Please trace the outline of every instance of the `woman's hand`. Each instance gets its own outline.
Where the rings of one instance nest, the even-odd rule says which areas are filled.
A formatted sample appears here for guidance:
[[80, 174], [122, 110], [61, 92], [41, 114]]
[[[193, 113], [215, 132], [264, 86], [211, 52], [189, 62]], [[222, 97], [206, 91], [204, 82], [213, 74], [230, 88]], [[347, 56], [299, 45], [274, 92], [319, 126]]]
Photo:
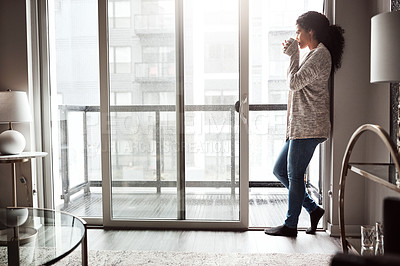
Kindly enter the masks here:
[[295, 40], [292, 38], [288, 39], [290, 40], [285, 40], [283, 44], [282, 42], [283, 49], [283, 52], [285, 52], [288, 48]]

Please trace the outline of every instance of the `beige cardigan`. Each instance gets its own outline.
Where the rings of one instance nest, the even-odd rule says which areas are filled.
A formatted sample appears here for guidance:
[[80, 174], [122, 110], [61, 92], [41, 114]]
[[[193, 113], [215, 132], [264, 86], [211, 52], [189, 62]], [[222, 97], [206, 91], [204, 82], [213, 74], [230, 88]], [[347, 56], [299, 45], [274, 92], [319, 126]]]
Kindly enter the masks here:
[[290, 64], [287, 75], [287, 81], [290, 88], [288, 98], [286, 139], [323, 138], [329, 138], [331, 125], [330, 122], [330, 99], [328, 87], [328, 80], [330, 76], [332, 66], [330, 53], [326, 47], [321, 43], [314, 49], [308, 53], [299, 66], [299, 50], [297, 41], [295, 41], [283, 52], [290, 56]]

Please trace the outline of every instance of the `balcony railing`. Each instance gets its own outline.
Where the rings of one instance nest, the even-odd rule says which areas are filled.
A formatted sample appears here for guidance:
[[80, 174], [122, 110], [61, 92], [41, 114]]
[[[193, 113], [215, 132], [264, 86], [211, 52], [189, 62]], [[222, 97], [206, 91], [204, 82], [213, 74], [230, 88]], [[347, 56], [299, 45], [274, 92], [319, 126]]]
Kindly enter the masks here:
[[[62, 181], [62, 193], [61, 197], [64, 201], [64, 205], [67, 206], [72, 195], [83, 190], [85, 194], [90, 193], [90, 187], [102, 187], [102, 180], [90, 180], [89, 176], [88, 157], [88, 151], [89, 147], [88, 138], [88, 113], [100, 113], [100, 106], [83, 106], [59, 105], [60, 117], [60, 134], [59, 138], [60, 144], [60, 173]], [[155, 180], [132, 181], [112, 180], [112, 187], [151, 187], [156, 188], [157, 193], [161, 193], [161, 188], [173, 187], [177, 187], [177, 181], [161, 180], [161, 163], [163, 159], [161, 152], [161, 126], [160, 115], [164, 112], [175, 112], [175, 106], [171, 105], [144, 105], [140, 106], [110, 106], [110, 113], [127, 112], [134, 113], [153, 112], [155, 119], [156, 167]], [[237, 180], [235, 180], [236, 172], [235, 166], [236, 146], [235, 125], [237, 117], [235, 105], [186, 105], [184, 111], [191, 112], [201, 111], [206, 112], [228, 112], [230, 116], [230, 137], [231, 141], [230, 148], [230, 181], [186, 181], [186, 187], [221, 187], [230, 188], [232, 196], [235, 194], [235, 190], [239, 185]], [[77, 185], [72, 186], [70, 181], [69, 164], [69, 158], [68, 115], [73, 112], [77, 112], [82, 114], [82, 129], [83, 145], [82, 149], [83, 155], [83, 178], [80, 178], [81, 182]], [[282, 111], [286, 110], [286, 105], [282, 104], [267, 104], [263, 105], [249, 105], [250, 111]], [[279, 182], [268, 181], [266, 182], [250, 182], [250, 187], [273, 186], [282, 186]]]

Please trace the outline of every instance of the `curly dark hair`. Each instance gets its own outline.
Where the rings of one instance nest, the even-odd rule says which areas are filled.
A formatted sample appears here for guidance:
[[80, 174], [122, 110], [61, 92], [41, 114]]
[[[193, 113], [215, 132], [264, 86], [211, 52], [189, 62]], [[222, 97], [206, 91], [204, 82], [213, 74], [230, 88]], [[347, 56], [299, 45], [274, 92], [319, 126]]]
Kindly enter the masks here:
[[344, 29], [337, 25], [330, 25], [328, 18], [324, 15], [318, 12], [310, 11], [305, 13], [298, 17], [296, 24], [298, 25], [307, 31], [313, 30], [315, 38], [320, 42], [322, 42], [327, 48], [331, 54], [333, 71], [335, 71], [341, 67], [342, 60], [342, 56], [345, 43], [344, 36]]

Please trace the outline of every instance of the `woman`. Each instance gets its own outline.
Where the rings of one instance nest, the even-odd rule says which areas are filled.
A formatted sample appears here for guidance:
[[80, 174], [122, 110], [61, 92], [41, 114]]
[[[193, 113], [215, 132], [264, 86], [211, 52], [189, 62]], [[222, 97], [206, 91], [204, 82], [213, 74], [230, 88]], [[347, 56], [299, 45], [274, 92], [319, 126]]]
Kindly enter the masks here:
[[[328, 80], [331, 74], [340, 67], [344, 44], [343, 31], [341, 27], [330, 24], [326, 16], [317, 12], [311, 11], [300, 16], [297, 20], [296, 40], [291, 39], [283, 43], [283, 52], [291, 57], [287, 77], [289, 87], [287, 119], [286, 142], [275, 164], [273, 173], [289, 191], [288, 208], [286, 220], [283, 225], [265, 230], [266, 234], [272, 235], [297, 237], [297, 225], [302, 205], [310, 213], [311, 226], [305, 232], [314, 235], [319, 221], [324, 214], [324, 210], [318, 206], [308, 194], [305, 189], [304, 174], [317, 145], [329, 137], [331, 128], [330, 121], [330, 100], [328, 86]], [[310, 51], [299, 65], [299, 50], [308, 47]]]

